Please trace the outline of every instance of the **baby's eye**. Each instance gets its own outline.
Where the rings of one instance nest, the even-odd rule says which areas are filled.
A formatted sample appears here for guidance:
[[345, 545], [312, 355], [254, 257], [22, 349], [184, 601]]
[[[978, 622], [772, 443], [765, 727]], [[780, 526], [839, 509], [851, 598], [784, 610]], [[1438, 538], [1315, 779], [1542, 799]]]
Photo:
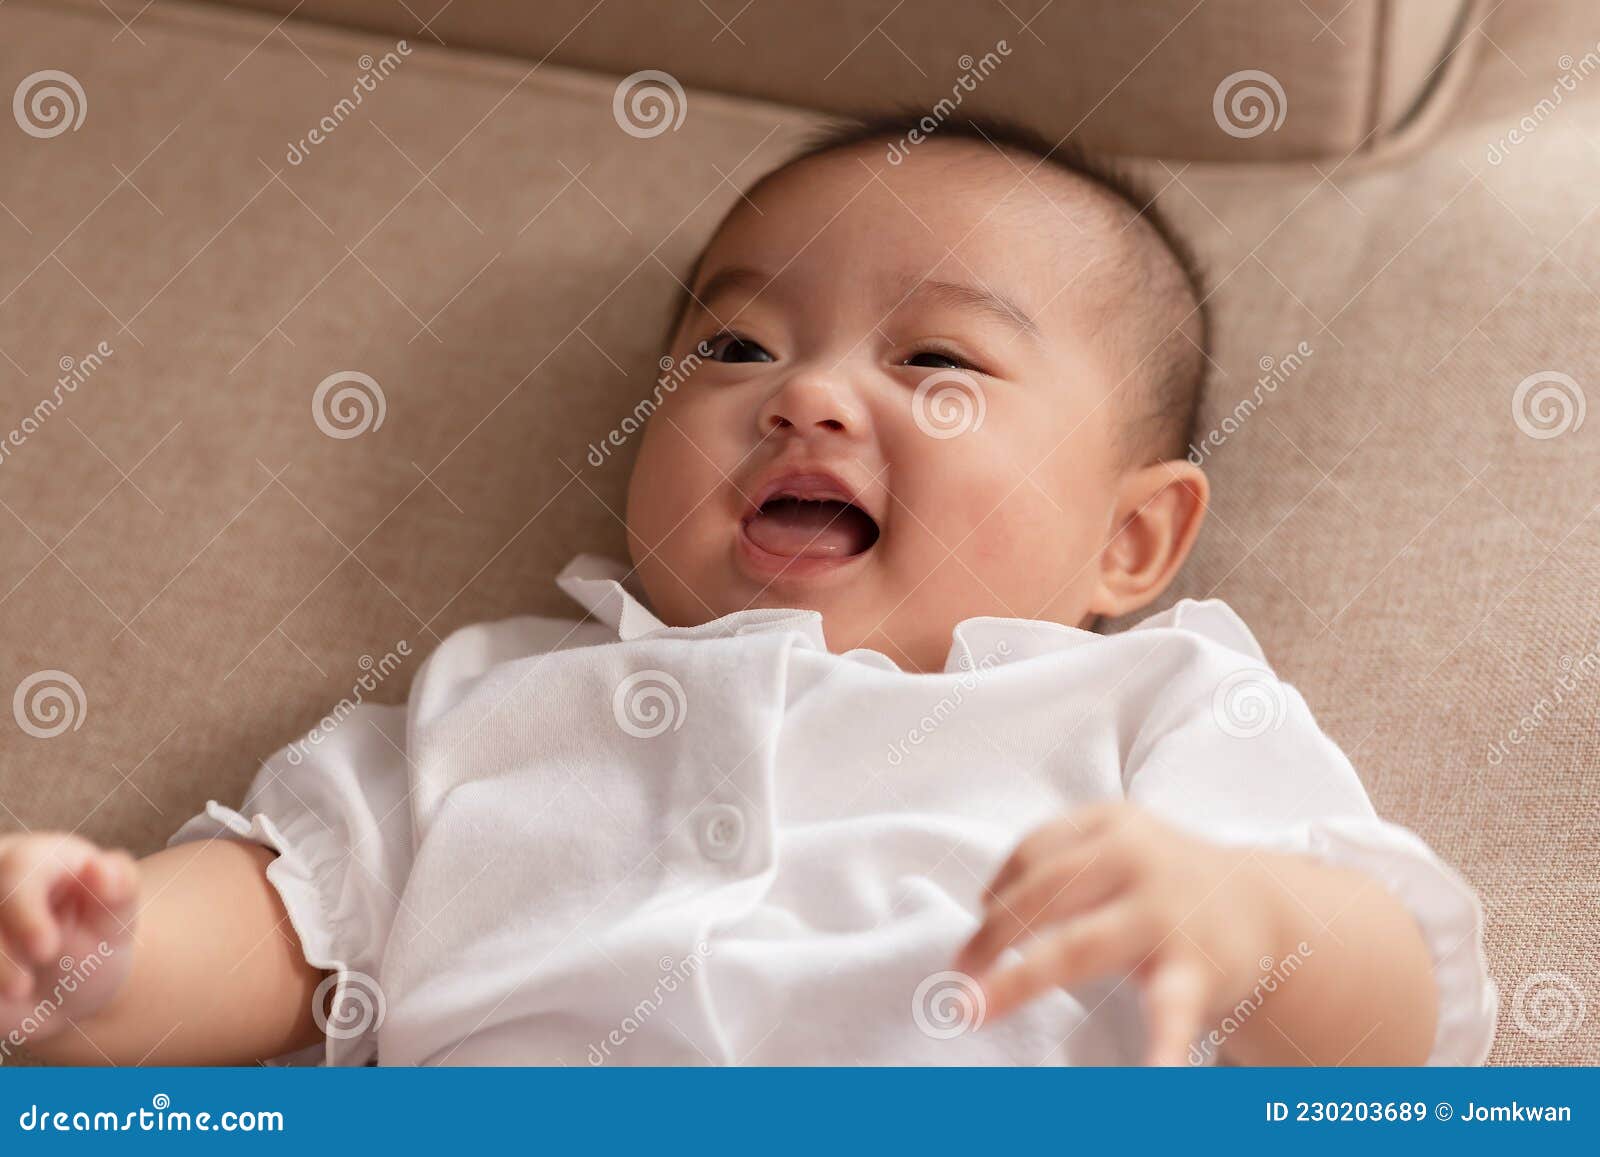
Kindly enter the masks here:
[[904, 365], [943, 370], [971, 368], [958, 358], [942, 352], [931, 350], [925, 350], [912, 355], [905, 360]]
[[701, 356], [710, 360], [731, 363], [770, 362], [775, 360], [772, 355], [757, 343], [731, 333], [723, 332], [701, 342], [699, 350]]

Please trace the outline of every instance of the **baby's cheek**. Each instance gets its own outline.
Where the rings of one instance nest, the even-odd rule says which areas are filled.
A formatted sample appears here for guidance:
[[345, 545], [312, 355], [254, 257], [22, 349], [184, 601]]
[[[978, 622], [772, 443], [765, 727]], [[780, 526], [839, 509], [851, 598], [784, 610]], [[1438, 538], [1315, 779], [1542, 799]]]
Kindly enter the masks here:
[[974, 453], [947, 472], [954, 485], [964, 525], [975, 530], [974, 541], [983, 540], [987, 549], [994, 549], [999, 542], [1012, 541], [1019, 532], [1040, 529], [1046, 502], [1035, 479], [1031, 480], [1027, 472], [1032, 462], [1008, 444], [985, 445], [982, 453]]
[[984, 580], [985, 586], [1007, 602], [1006, 614], [1036, 618], [1069, 587], [1093, 571], [1098, 547], [1089, 512], [1069, 495], [1049, 492], [1044, 478], [1023, 478], [1017, 473], [998, 490], [988, 490], [963, 504], [971, 534], [959, 552], [963, 561]]
[[962, 557], [988, 581], [1014, 581], [1019, 575], [1036, 569], [1054, 555], [1054, 537], [1057, 530], [1035, 492], [1024, 482], [1024, 488], [1005, 496], [996, 495], [992, 501], [971, 509], [971, 533], [961, 553]]
[[669, 531], [706, 495], [705, 459], [697, 454], [682, 428], [675, 423], [662, 421], [665, 412], [657, 412], [648, 428], [630, 482], [630, 499], [627, 519], [630, 529], [652, 549], [663, 549]]

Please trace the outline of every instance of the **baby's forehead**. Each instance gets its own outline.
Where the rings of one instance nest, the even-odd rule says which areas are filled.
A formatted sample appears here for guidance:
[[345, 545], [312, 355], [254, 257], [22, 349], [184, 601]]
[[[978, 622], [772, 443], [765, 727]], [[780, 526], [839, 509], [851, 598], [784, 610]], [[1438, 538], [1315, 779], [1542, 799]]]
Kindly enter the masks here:
[[[1042, 325], [1080, 314], [1086, 301], [1104, 301], [1100, 273], [1124, 265], [1131, 240], [1116, 209], [1116, 199], [1085, 178], [979, 142], [927, 141], [894, 164], [887, 160], [883, 142], [864, 142], [805, 159], [774, 172], [757, 184], [726, 218], [697, 264], [695, 289], [707, 286], [720, 272], [732, 268], [761, 272], [791, 283], [835, 280], [840, 287], [881, 289], [878, 296], [906, 291], [924, 281], [948, 285], [970, 284], [1012, 301]], [[957, 295], [945, 293], [944, 301], [957, 304]]]

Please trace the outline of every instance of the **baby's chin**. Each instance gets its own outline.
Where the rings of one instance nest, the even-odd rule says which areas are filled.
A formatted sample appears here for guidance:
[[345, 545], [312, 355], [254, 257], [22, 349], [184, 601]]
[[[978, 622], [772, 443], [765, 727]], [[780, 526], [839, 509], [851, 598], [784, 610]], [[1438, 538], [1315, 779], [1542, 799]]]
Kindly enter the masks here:
[[638, 572], [649, 605], [660, 620], [670, 627], [696, 627], [740, 612], [756, 610], [794, 610], [820, 613], [827, 649], [836, 654], [865, 649], [882, 653], [905, 671], [943, 671], [958, 615], [949, 607], [906, 596], [917, 584], [894, 580], [876, 549], [831, 566], [778, 566], [775, 573], [752, 571], [737, 558], [663, 557], [674, 552], [642, 552]]
[[720, 588], [720, 593], [703, 598], [708, 607], [696, 604], [695, 609], [701, 622], [748, 610], [785, 610], [811, 611], [823, 614], [825, 621], [844, 618], [849, 601], [849, 591], [805, 581], [778, 581], [758, 583], [739, 576]]
[[899, 597], [874, 599], [869, 582], [858, 582], [850, 586], [821, 588], [811, 583], [757, 586], [705, 584], [692, 596], [676, 585], [651, 603], [658, 618], [671, 627], [696, 627], [741, 611], [764, 610], [812, 611], [821, 615], [826, 648], [835, 655], [863, 649], [885, 655], [903, 670], [914, 672], [938, 672], [944, 670], [957, 617], [947, 614], [918, 613]]

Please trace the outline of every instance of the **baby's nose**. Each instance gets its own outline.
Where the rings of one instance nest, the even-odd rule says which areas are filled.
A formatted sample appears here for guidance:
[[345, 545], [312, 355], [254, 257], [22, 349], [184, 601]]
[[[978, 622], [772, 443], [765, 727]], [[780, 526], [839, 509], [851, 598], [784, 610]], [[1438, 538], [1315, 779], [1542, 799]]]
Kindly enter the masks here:
[[864, 425], [862, 408], [852, 392], [826, 375], [814, 372], [801, 372], [791, 376], [781, 388], [768, 398], [758, 416], [758, 424], [764, 436], [787, 428], [803, 434], [819, 431], [854, 433]]

